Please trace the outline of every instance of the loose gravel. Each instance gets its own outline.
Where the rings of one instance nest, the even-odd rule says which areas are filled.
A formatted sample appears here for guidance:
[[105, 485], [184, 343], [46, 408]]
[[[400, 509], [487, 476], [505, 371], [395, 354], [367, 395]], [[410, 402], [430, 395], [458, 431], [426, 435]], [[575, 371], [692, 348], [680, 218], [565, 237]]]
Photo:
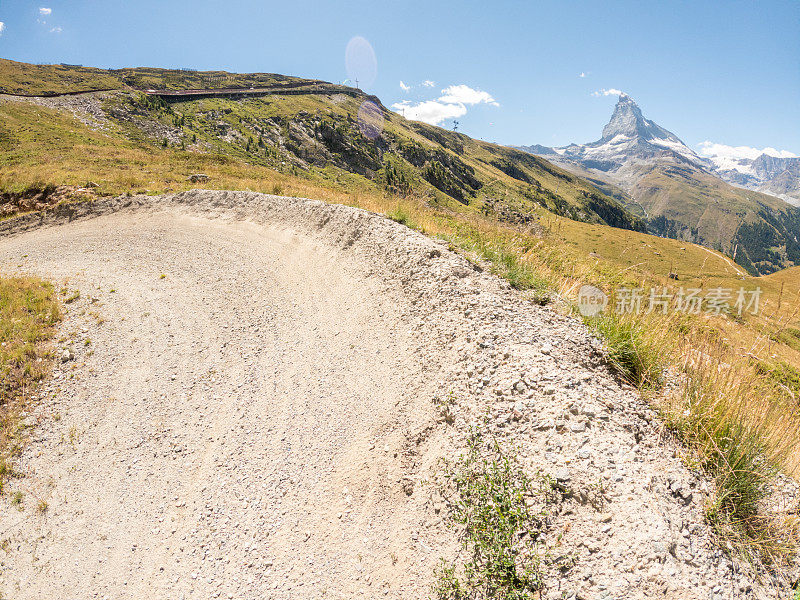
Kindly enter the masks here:
[[[369, 212], [310, 200], [240, 192], [193, 191], [172, 196], [115, 198], [0, 222], [0, 270], [38, 274], [82, 293], [67, 309], [57, 369], [28, 420], [36, 427], [17, 468], [26, 475], [10, 484], [25, 494], [20, 510], [5, 499], [0, 524], [5, 551], [0, 557], [0, 589], [11, 598], [428, 598], [438, 558], [452, 559], [459, 549], [456, 533], [445, 526], [442, 500], [433, 484], [441, 458], [459, 451], [469, 426], [481, 423], [507, 447], [514, 447], [529, 472], [548, 474], [572, 495], [557, 507], [547, 527], [546, 598], [788, 598], [791, 576], [765, 573], [732, 561], [716, 547], [702, 517], [709, 486], [681, 462], [681, 449], [666, 435], [656, 415], [634, 390], [617, 382], [604, 364], [598, 342], [576, 320], [536, 304], [438, 242]], [[443, 418], [441, 406], [451, 402], [452, 418]]]

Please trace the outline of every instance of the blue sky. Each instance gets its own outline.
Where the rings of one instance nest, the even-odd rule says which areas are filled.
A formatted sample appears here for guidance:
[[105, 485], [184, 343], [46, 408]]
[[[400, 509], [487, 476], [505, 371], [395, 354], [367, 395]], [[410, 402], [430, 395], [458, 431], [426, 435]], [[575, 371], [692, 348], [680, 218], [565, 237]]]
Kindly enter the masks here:
[[[704, 140], [731, 146], [771, 147], [800, 154], [800, 3], [796, 1], [663, 2], [629, 1], [471, 2], [379, 2], [278, 2], [247, 0], [43, 0], [39, 2], [0, 0], [0, 57], [32, 62], [65, 62], [106, 67], [153, 66], [272, 72], [340, 81], [356, 74], [367, 90], [378, 95], [388, 107], [405, 101], [406, 112], [436, 121], [444, 115], [458, 115], [459, 131], [499, 143], [561, 145], [596, 140], [610, 115], [617, 97], [592, 94], [602, 89], [622, 89], [638, 102], [646, 116], [674, 132], [696, 150]], [[344, 60], [349, 41], [362, 37], [351, 45], [351, 73]], [[441, 125], [452, 128], [452, 118], [443, 118]]]

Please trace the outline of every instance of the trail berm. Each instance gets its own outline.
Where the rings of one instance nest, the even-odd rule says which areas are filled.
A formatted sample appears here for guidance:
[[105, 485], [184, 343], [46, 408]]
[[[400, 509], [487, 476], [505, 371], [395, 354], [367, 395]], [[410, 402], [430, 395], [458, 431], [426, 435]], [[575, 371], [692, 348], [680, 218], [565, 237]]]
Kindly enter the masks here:
[[[458, 553], [457, 532], [445, 526], [445, 508], [432, 481], [444, 457], [460, 452], [468, 427], [482, 423], [502, 445], [515, 448], [527, 471], [549, 475], [575, 492], [551, 514], [546, 541], [550, 557], [574, 556], [574, 566], [562, 573], [555, 562], [546, 567], [545, 598], [788, 598], [789, 582], [732, 562], [714, 544], [702, 517], [707, 485], [685, 467], [653, 410], [605, 367], [600, 346], [577, 320], [533, 303], [499, 279], [435, 241], [375, 213], [311, 200], [240, 192], [193, 191], [171, 196], [124, 197], [72, 205], [0, 222], [0, 270], [36, 274], [81, 294], [69, 305], [57, 351], [70, 348], [75, 359], [59, 363], [28, 420], [34, 428], [10, 486], [24, 493], [21, 511], [4, 499], [0, 525], [3, 598], [429, 598], [435, 564]], [[441, 399], [452, 400], [453, 421], [441, 419]], [[603, 506], [584, 500], [602, 487]], [[37, 500], [47, 501], [47, 511], [36, 512]]]

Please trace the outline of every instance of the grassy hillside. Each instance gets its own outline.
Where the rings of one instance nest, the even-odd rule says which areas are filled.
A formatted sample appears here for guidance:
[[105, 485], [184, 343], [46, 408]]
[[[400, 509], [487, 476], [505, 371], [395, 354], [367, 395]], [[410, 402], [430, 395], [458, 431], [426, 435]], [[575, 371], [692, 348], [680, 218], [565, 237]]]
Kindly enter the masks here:
[[215, 153], [287, 171], [309, 173], [329, 167], [359, 175], [380, 188], [406, 193], [423, 193], [445, 204], [454, 201], [476, 210], [498, 211], [511, 219], [524, 220], [541, 207], [575, 219], [635, 229], [644, 227], [616, 201], [588, 183], [540, 159], [500, 146], [474, 140], [467, 136], [405, 119], [378, 106], [368, 118], [376, 118], [379, 128], [372, 140], [363, 134], [364, 127], [371, 127], [358, 115], [368, 98], [361, 94], [348, 95], [324, 87], [321, 92], [287, 95], [276, 93], [267, 97], [238, 100], [222, 98], [185, 99], [168, 98], [160, 105], [142, 97], [118, 95], [109, 101], [109, 111], [126, 131], [127, 137], [143, 139], [141, 119], [151, 119], [173, 129], [172, 139], [183, 148]]
[[306, 85], [314, 81], [275, 74], [234, 74], [221, 71], [200, 72], [174, 69], [138, 68], [128, 68], [109, 70], [73, 65], [37, 65], [0, 59], [0, 93], [27, 95], [52, 95], [97, 90], [109, 90], [125, 88], [175, 90], [209, 88], [241, 88], [282, 86], [288, 88], [299, 85]]
[[[91, 181], [93, 195], [170, 192], [192, 188], [241, 189], [315, 198], [370, 209], [449, 242], [453, 248], [497, 273], [539, 302], [557, 299], [562, 310], [572, 311], [579, 286], [592, 283], [608, 293], [613, 308], [618, 288], [666, 289], [672, 295], [684, 288], [764, 289], [760, 314], [711, 313], [662, 315], [657, 312], [618, 315], [612, 312], [587, 322], [605, 339], [612, 366], [654, 399], [674, 431], [688, 443], [687, 459], [713, 477], [720, 493], [716, 503], [708, 508], [708, 517], [721, 536], [736, 546], [778, 562], [791, 544], [791, 526], [769, 529], [757, 506], [741, 498], [766, 498], [772, 467], [799, 474], [798, 403], [800, 396], [800, 288], [793, 270], [760, 278], [750, 276], [726, 256], [694, 244], [635, 232], [641, 223], [597, 187], [536, 157], [419, 123], [381, 109], [382, 125], [370, 129], [358, 115], [368, 97], [321, 84], [314, 92], [271, 95], [252, 99], [204, 98], [165, 101], [128, 89], [99, 95], [90, 101], [101, 104], [106, 120], [102, 127], [79, 119], [54, 100], [46, 106], [25, 101], [0, 101], [0, 202], [10, 206], [26, 195], [63, 185], [84, 186]], [[187, 177], [200, 172], [209, 180], [194, 183]]]
[[800, 263], [800, 243], [797, 238], [800, 227], [800, 211], [777, 198], [756, 192], [734, 187], [705, 172], [690, 166], [662, 166], [643, 170], [631, 191], [636, 203], [646, 211], [648, 228], [656, 234], [694, 241], [728, 254], [751, 273], [768, 273]]
[[[144, 89], [249, 88], [270, 89], [268, 96], [243, 99], [147, 96], [129, 89], [105, 96], [103, 109], [116, 127], [95, 138], [100, 147], [119, 143], [125, 148], [177, 147], [193, 155], [216, 156], [219, 163], [231, 159], [286, 172], [302, 173], [312, 179], [337, 178], [345, 172], [367, 179], [367, 184], [404, 193], [423, 193], [445, 204], [455, 201], [476, 210], [496, 213], [509, 220], [524, 221], [543, 208], [574, 219], [640, 230], [644, 225], [616, 200], [593, 185], [535, 156], [420, 123], [408, 121], [384, 108], [379, 101], [355, 89], [322, 82], [269, 74], [228, 74], [216, 72], [189, 72], [139, 68], [105, 72], [105, 77], [116, 78], [118, 84]], [[26, 70], [43, 79], [27, 87], [29, 93], [45, 90], [78, 90], [89, 81], [82, 80], [70, 88], [63, 76], [63, 67], [42, 67], [4, 61], [0, 73], [0, 86], [20, 90], [18, 73]], [[28, 157], [36, 162], [38, 152], [51, 157], [52, 149], [43, 149], [43, 135], [29, 130], [24, 133], [33, 144], [27, 147], [16, 146], [15, 164], [21, 168], [11, 176], [17, 187], [36, 184], [40, 176], [22, 174]], [[74, 130], [39, 108], [62, 139], [71, 138]], [[2, 123], [24, 122], [30, 115], [15, 116], [14, 112], [22, 109], [6, 105]], [[76, 80], [96, 75], [98, 70], [74, 68], [70, 72]], [[203, 158], [193, 161], [188, 155], [183, 159], [197, 169], [205, 168]], [[164, 189], [156, 178], [143, 189]], [[363, 129], [375, 125], [374, 135], [365, 136]], [[170, 175], [165, 175], [161, 184], [176, 183]]]
[[121, 80], [110, 72], [101, 69], [63, 65], [36, 65], [0, 59], [0, 93], [35, 95], [61, 94], [77, 91], [115, 89], [123, 87]]

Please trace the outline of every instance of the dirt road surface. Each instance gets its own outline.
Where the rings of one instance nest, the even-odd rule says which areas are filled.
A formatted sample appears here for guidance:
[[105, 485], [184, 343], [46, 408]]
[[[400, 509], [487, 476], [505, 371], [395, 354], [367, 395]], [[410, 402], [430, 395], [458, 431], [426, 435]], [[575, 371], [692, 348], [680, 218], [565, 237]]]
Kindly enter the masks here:
[[[0, 271], [38, 274], [81, 295], [69, 304], [57, 351], [75, 357], [60, 363], [30, 416], [31, 439], [16, 468], [26, 476], [11, 481], [8, 489], [24, 493], [19, 509], [5, 497], [0, 514], [0, 589], [5, 599], [428, 598], [437, 561], [456, 555], [457, 535], [445, 527], [443, 504], [431, 483], [441, 459], [460, 449], [469, 426], [481, 422], [505, 447], [512, 447], [530, 474], [546, 473], [568, 492], [550, 514], [542, 541], [546, 598], [787, 598], [789, 576], [755, 578], [751, 567], [733, 562], [715, 547], [703, 514], [709, 485], [686, 467], [653, 410], [605, 368], [597, 343], [576, 320], [535, 304], [443, 245], [377, 215], [319, 202], [246, 193], [192, 191], [177, 196], [118, 198], [0, 222]], [[453, 419], [442, 419], [441, 401], [450, 400]]]
[[3, 515], [4, 529], [37, 533], [9, 554], [3, 579], [8, 597], [15, 598], [116, 598], [244, 597], [253, 598], [340, 597], [339, 593], [422, 598], [432, 567], [427, 552], [412, 540], [424, 519], [400, 485], [402, 433], [408, 422], [433, 410], [419, 382], [425, 380], [395, 300], [344, 254], [284, 228], [206, 219], [173, 211], [117, 213], [24, 235], [2, 242], [1, 257], [82, 292], [67, 324], [75, 330], [82, 365], [49, 408], [62, 419], [44, 428], [34, 454], [26, 460], [26, 504], [42, 498], [49, 504], [46, 519], [15, 511]]

